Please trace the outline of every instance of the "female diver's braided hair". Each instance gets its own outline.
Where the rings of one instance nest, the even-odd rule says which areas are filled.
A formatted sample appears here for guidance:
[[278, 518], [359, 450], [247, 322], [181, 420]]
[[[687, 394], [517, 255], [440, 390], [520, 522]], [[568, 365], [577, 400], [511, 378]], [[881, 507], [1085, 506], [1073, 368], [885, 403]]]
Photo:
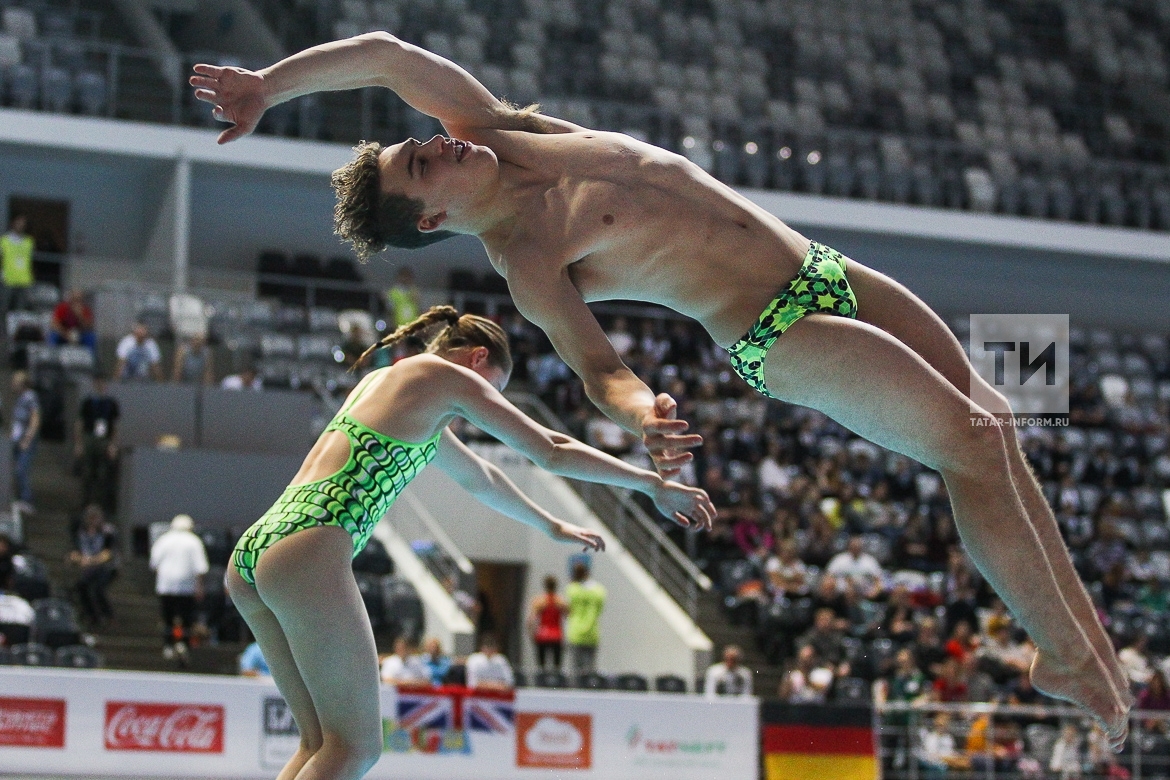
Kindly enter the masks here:
[[414, 320], [401, 326], [364, 351], [351, 370], [362, 367], [375, 350], [391, 347], [404, 340], [422, 333], [439, 323], [447, 324], [428, 341], [426, 351], [430, 353], [442, 353], [455, 348], [467, 346], [482, 346], [488, 349], [490, 363], [503, 371], [505, 375], [510, 375], [513, 366], [507, 335], [499, 325], [489, 319], [473, 314], [460, 315], [454, 307], [447, 305], [439, 305], [430, 308]]

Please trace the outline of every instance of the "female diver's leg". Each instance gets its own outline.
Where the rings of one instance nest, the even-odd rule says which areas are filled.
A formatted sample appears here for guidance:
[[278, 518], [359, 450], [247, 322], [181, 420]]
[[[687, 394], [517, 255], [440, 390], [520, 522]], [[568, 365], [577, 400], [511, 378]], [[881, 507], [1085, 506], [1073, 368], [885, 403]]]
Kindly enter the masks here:
[[322, 746], [322, 732], [311, 696], [298, 670], [286, 637], [275, 615], [262, 601], [255, 587], [245, 581], [231, 565], [225, 577], [225, 586], [233, 602], [255, 637], [272, 674], [273, 679], [290, 708], [300, 732], [300, 743], [298, 749], [278, 775], [276, 780], [293, 780], [304, 765]]
[[353, 542], [346, 531], [334, 525], [303, 529], [275, 543], [261, 555], [255, 573], [258, 594], [279, 622], [305, 686], [310, 694], [322, 734], [322, 744], [298, 772], [295, 780], [356, 780], [364, 776], [381, 755], [382, 740], [380, 712], [379, 674], [374, 639], [367, 613], [351, 569]]
[[[997, 415], [1011, 415], [1008, 400], [973, 372], [962, 346], [939, 317], [907, 288], [882, 274], [852, 261], [848, 267], [848, 278], [858, 300], [858, 318], [888, 332], [922, 357], [964, 395], [970, 397], [972, 380], [981, 385], [980, 398], [995, 398], [995, 408], [987, 407], [987, 411]], [[1088, 634], [1096, 651], [1112, 671], [1112, 681], [1124, 698], [1129, 699], [1128, 680], [1117, 659], [1114, 648], [1073, 565], [1051, 508], [1019, 445], [1014, 427], [1001, 427], [1016, 492], [1037, 532], [1046, 556], [1046, 563], [1077, 619]]]
[[1120, 699], [1111, 678], [1112, 670], [1102, 660], [1070, 609], [1053, 608], [1066, 602], [1055, 577], [1038, 577], [1036, 563], [1045, 557], [1042, 545], [1013, 486], [1007, 449], [995, 419], [982, 409], [972, 415], [970, 401], [919, 355], [890, 334], [865, 322], [816, 313], [798, 321], [774, 344], [765, 360], [765, 377], [769, 391], [781, 399], [815, 408], [875, 443], [907, 455], [940, 472], [948, 488], [958, 530], [974, 562], [1034, 639], [1049, 664], [1044, 677], [1049, 692], [1083, 706], [1099, 719], [1114, 740], [1124, 737], [1128, 702]]

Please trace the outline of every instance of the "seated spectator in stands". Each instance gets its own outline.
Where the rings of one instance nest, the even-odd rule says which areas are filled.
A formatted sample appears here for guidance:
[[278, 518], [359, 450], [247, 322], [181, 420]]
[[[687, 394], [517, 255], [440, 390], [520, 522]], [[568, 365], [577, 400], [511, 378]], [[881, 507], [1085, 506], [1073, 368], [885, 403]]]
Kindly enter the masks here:
[[816, 657], [815, 649], [810, 645], [801, 647], [792, 666], [786, 673], [780, 684], [777, 695], [781, 700], [791, 704], [824, 704], [834, 679], [833, 669]]
[[761, 491], [774, 493], [782, 495], [787, 492], [797, 467], [787, 464], [780, 440], [776, 439], [770, 439], [767, 446], [767, 453], [757, 466], [757, 483]]
[[1156, 565], [1151, 559], [1151, 551], [1149, 547], [1143, 546], [1132, 552], [1127, 560], [1126, 573], [1126, 580], [1135, 584], [1142, 586], [1158, 578], [1160, 574]]
[[1170, 591], [1165, 587], [1165, 583], [1159, 578], [1154, 578], [1145, 583], [1138, 592], [1137, 603], [1142, 607], [1157, 613], [1164, 613], [1170, 611]]
[[[1023, 741], [1018, 723], [1013, 720], [1005, 720], [993, 721], [988, 713], [981, 713], [972, 723], [968, 731], [964, 748], [974, 772], [991, 774], [996, 773], [1010, 774], [1017, 771], [1017, 765], [1023, 754]], [[1028, 767], [1035, 770], [1029, 777], [1040, 777], [1040, 766]]]
[[10, 569], [6, 579], [0, 582], [0, 624], [12, 624], [22, 626], [31, 626], [35, 617], [35, 613], [30, 603], [25, 599], [15, 592], [15, 571]]
[[804, 596], [809, 592], [810, 580], [807, 566], [799, 559], [796, 541], [792, 537], [778, 541], [775, 545], [776, 553], [767, 559], [764, 568], [767, 589], [772, 598]]
[[101, 507], [91, 503], [83, 510], [81, 524], [75, 535], [75, 548], [67, 557], [67, 561], [78, 569], [75, 588], [83, 615], [92, 627], [97, 628], [114, 616], [106, 591], [116, 572], [116, 554], [117, 548], [116, 531], [113, 525], [107, 522]]
[[486, 633], [480, 639], [480, 651], [469, 656], [466, 663], [467, 688], [501, 691], [511, 691], [514, 687], [514, 678], [512, 669], [506, 657], [499, 652], [498, 641], [492, 633]]
[[117, 399], [107, 392], [107, 384], [104, 375], [99, 373], [94, 375], [91, 392], [82, 400], [74, 431], [74, 456], [80, 466], [82, 486], [82, 500], [87, 505], [95, 503], [107, 511], [113, 511], [116, 493], [116, 467], [119, 454], [116, 435], [120, 409]]
[[926, 572], [931, 571], [934, 567], [929, 559], [931, 532], [929, 519], [921, 513], [913, 513], [894, 546], [894, 560], [897, 568]]
[[941, 642], [939, 635], [937, 618], [927, 617], [919, 623], [917, 636], [912, 646], [913, 650], [921, 668], [931, 677], [937, 676], [942, 663], [947, 657], [947, 653]]
[[1058, 774], [1059, 780], [1070, 780], [1081, 777], [1083, 768], [1082, 763], [1081, 749], [1082, 737], [1075, 723], [1070, 722], [1063, 725], [1060, 735], [1054, 745], [1048, 768], [1052, 772]]
[[912, 651], [908, 648], [902, 648], [895, 656], [895, 670], [888, 683], [886, 697], [888, 701], [903, 702], [913, 702], [923, 697], [927, 692], [929, 687], [925, 676], [920, 668]]
[[942, 776], [952, 769], [965, 770], [970, 768], [970, 758], [960, 753], [956, 748], [954, 736], [950, 732], [950, 713], [940, 712], [935, 715], [931, 728], [922, 730], [919, 741], [917, 757], [921, 767], [927, 771], [927, 777]]
[[966, 670], [962, 663], [952, 656], [948, 656], [941, 664], [938, 676], [934, 680], [932, 687], [933, 700], [943, 703], [964, 702], [968, 700], [968, 684]]
[[837, 629], [843, 631], [848, 629], [849, 604], [837, 579], [831, 575], [823, 574], [818, 581], [811, 599], [814, 612], [822, 608], [828, 608], [833, 612]]
[[49, 343], [56, 345], [72, 344], [84, 346], [96, 355], [97, 344], [93, 313], [85, 301], [84, 295], [79, 289], [71, 289], [64, 298], [54, 309], [50, 322]]
[[27, 371], [14, 371], [11, 378], [12, 391], [15, 398], [11, 422], [12, 474], [15, 485], [15, 506], [22, 512], [31, 514], [34, 510], [31, 476], [32, 465], [39, 439], [42, 417], [38, 394], [31, 388]]
[[245, 649], [238, 659], [239, 675], [247, 677], [271, 677], [271, 672], [257, 641], [252, 641]]
[[[1139, 694], [1135, 708], [1141, 710], [1170, 711], [1170, 692], [1168, 688], [1166, 675], [1163, 669], [1157, 668], [1152, 671], [1147, 685]], [[1167, 729], [1167, 720], [1147, 721], [1145, 729], [1156, 728], [1164, 733]]]
[[836, 577], [850, 580], [855, 584], [864, 598], [871, 599], [877, 598], [882, 592], [886, 575], [877, 560], [863, 549], [863, 539], [859, 534], [850, 537], [847, 549], [833, 557], [829, 563], [826, 572]]
[[835, 553], [837, 542], [837, 532], [824, 513], [818, 510], [813, 510], [809, 520], [809, 526], [804, 546], [801, 552], [801, 558], [808, 566], [826, 567]]
[[211, 386], [215, 382], [214, 357], [205, 335], [197, 334], [182, 342], [175, 351], [173, 363], [171, 381], [177, 383]]
[[431, 683], [436, 686], [442, 685], [452, 665], [452, 659], [443, 652], [442, 643], [438, 638], [432, 636], [425, 639], [422, 646], [423, 650], [419, 657], [422, 662], [429, 670]]
[[1098, 522], [1096, 540], [1088, 547], [1087, 556], [1096, 577], [1103, 577], [1118, 565], [1124, 568], [1128, 554], [1127, 548], [1124, 541], [1115, 524], [1110, 519], [1103, 519]]
[[917, 630], [915, 622], [915, 611], [910, 590], [905, 584], [897, 584], [890, 590], [880, 628], [879, 633], [899, 644], [905, 644], [913, 641]]
[[820, 607], [814, 614], [814, 625], [796, 640], [796, 647], [801, 648], [808, 646], [813, 648], [818, 659], [836, 667], [840, 665], [845, 669], [836, 671], [841, 676], [848, 676], [847, 664], [843, 664], [844, 656], [843, 634], [837, 626], [833, 611], [827, 607]]
[[150, 335], [146, 325], [141, 322], [135, 322], [131, 333], [122, 338], [116, 349], [117, 362], [114, 374], [117, 381], [162, 381], [161, 354], [156, 342]]
[[774, 542], [770, 528], [762, 524], [759, 510], [747, 499], [728, 512], [733, 517], [732, 534], [736, 544], [744, 557], [754, 561], [758, 565], [763, 565], [767, 552], [773, 547]]
[[1154, 669], [1150, 662], [1147, 648], [1149, 638], [1145, 631], [1139, 630], [1118, 654], [1118, 658], [1123, 668], [1131, 681], [1138, 685], [1144, 685], [1149, 682], [1154, 673]]
[[1108, 737], [1099, 724], [1094, 721], [1091, 725], [1086, 740], [1086, 749], [1084, 754], [1086, 774], [1093, 777], [1108, 778], [1130, 778], [1128, 771], [1120, 767], [1117, 754], [1111, 749]]
[[719, 696], [750, 696], [753, 691], [753, 673], [742, 665], [742, 651], [737, 645], [728, 645], [724, 648], [722, 662], [711, 665], [706, 671], [704, 679], [704, 695], [708, 698]]
[[587, 444], [608, 454], [619, 457], [630, 452], [634, 442], [633, 437], [609, 418], [599, 414], [595, 414], [590, 417], [585, 429], [585, 440]]
[[398, 686], [427, 686], [432, 684], [431, 670], [417, 652], [417, 645], [409, 636], [399, 636], [394, 643], [394, 653], [383, 660], [380, 671], [382, 682]]
[[341, 347], [343, 355], [343, 364], [346, 369], [350, 369], [360, 360], [366, 349], [373, 340], [372, 334], [367, 333], [363, 327], [357, 322], [349, 322]]
[[246, 366], [239, 373], [225, 376], [220, 385], [222, 389], [240, 391], [244, 390], [259, 391], [263, 390], [263, 381], [258, 375], [254, 367], [250, 366]]
[[989, 624], [987, 638], [981, 642], [976, 652], [976, 657], [979, 668], [987, 673], [998, 683], [1002, 683], [1015, 677], [1029, 672], [1036, 651], [1030, 642], [1015, 642], [1012, 638], [1012, 628], [1010, 619], [996, 616]]
[[951, 635], [945, 644], [944, 648], [948, 656], [954, 658], [962, 665], [966, 665], [974, 659], [974, 655], [979, 647], [979, 638], [974, 633], [972, 624], [965, 620], [955, 622]]
[[613, 346], [619, 357], [626, 357], [631, 351], [636, 343], [636, 339], [629, 331], [627, 319], [623, 316], [619, 316], [614, 319], [612, 327], [606, 331], [606, 335]]

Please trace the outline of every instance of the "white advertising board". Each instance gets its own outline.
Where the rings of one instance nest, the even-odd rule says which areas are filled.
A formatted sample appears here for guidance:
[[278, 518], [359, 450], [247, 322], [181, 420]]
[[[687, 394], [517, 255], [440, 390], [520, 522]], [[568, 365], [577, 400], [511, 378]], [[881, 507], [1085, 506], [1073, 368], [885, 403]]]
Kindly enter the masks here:
[[[549, 780], [577, 777], [592, 780], [657, 780], [668, 775], [674, 780], [755, 780], [758, 771], [759, 709], [756, 699], [709, 700], [689, 695], [519, 689], [513, 697], [478, 693], [458, 688], [400, 692], [386, 686], [382, 690], [383, 756], [367, 776], [375, 780], [500, 780], [519, 777]], [[191, 778], [272, 778], [295, 748], [299, 737], [290, 713], [271, 681], [213, 676], [5, 667], [0, 668], [0, 774]]]

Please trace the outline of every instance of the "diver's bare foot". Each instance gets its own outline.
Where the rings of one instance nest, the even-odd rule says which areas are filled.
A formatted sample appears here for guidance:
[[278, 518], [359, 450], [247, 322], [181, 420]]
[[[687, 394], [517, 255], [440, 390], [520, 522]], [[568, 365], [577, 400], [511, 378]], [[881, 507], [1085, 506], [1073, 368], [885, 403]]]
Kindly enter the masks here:
[[1031, 666], [1030, 676], [1033, 687], [1052, 697], [1069, 702], [1089, 712], [1103, 727], [1112, 749], [1119, 753], [1128, 735], [1128, 714], [1135, 701], [1127, 686], [1119, 690], [1104, 677], [1096, 658], [1092, 658], [1080, 667], [1062, 666], [1038, 650]]

